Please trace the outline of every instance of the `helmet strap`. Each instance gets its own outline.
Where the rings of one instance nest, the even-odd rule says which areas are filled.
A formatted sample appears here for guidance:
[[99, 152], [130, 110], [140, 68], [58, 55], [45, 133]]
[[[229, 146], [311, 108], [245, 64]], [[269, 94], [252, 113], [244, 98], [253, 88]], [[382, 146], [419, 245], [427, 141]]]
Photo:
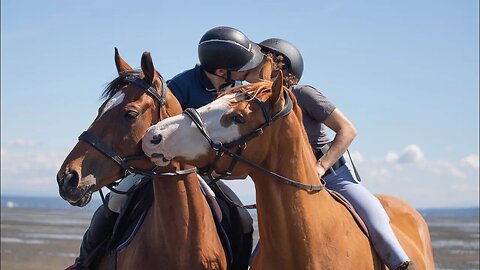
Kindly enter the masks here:
[[226, 83], [231, 85], [234, 86], [235, 84], [235, 80], [232, 80], [231, 76], [231, 72], [232, 71], [228, 70], [227, 71]]
[[[222, 77], [226, 82], [220, 86], [221, 91], [222, 90], [235, 86], [235, 80], [232, 80], [231, 77], [231, 71], [229, 70], [227, 70], [227, 74], [226, 78]], [[220, 77], [222, 76], [218, 75], [216, 76], [220, 76]]]
[[223, 90], [227, 88], [232, 87], [235, 85], [235, 80], [232, 80], [231, 77], [231, 71], [227, 69], [226, 78], [222, 76], [215, 73], [216, 72], [205, 71], [213, 75], [221, 78], [226, 81], [224, 84], [220, 85], [220, 90]]

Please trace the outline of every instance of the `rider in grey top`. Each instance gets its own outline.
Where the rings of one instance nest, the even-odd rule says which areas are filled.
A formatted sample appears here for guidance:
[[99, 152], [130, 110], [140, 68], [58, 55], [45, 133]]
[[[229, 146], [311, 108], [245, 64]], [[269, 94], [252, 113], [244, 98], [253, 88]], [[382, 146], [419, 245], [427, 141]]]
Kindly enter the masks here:
[[312, 86], [306, 85], [302, 85], [300, 86], [294, 86], [292, 90], [302, 111], [303, 118], [302, 118], [304, 127], [307, 131], [308, 138], [314, 152], [320, 151], [321, 147], [330, 141], [325, 130], [324, 120], [336, 109], [335, 105], [328, 100], [325, 96]]

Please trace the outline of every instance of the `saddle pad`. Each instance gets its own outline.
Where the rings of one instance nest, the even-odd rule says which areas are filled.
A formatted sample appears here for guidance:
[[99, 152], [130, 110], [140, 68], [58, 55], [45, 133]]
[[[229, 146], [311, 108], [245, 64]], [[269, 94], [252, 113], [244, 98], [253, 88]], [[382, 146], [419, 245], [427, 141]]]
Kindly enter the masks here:
[[143, 223], [144, 219], [154, 200], [153, 189], [153, 184], [151, 179], [143, 179], [141, 185], [133, 194], [129, 195], [127, 200], [114, 227], [114, 229], [109, 244], [109, 248], [116, 252], [126, 247], [134, 237]]

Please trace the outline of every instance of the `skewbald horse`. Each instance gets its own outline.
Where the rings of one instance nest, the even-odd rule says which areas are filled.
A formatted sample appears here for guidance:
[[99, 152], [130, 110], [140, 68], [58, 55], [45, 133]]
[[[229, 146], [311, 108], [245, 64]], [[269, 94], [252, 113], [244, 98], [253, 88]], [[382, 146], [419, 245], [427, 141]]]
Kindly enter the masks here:
[[[99, 265], [98, 269], [227, 269], [227, 259], [217, 232], [211, 211], [200, 189], [196, 174], [179, 175], [171, 174], [186, 167], [176, 162], [162, 168], [157, 168], [143, 152], [141, 146], [141, 140], [148, 127], [165, 118], [181, 113], [182, 108], [154, 67], [150, 53], [146, 52], [142, 55], [141, 64], [142, 71], [135, 71], [123, 60], [115, 48], [115, 61], [119, 77], [111, 82], [105, 93], [108, 99], [100, 108], [98, 115], [86, 132], [80, 136], [80, 140], [66, 158], [57, 175], [57, 180], [61, 196], [71, 204], [82, 207], [90, 201], [92, 193], [124, 176], [124, 170], [154, 172], [159, 174], [153, 176], [154, 201], [137, 235], [129, 245], [117, 253], [115, 266], [110, 265], [105, 259]], [[162, 173], [175, 176], [162, 176]]]
[[[157, 165], [165, 165], [171, 160], [189, 163], [201, 168], [213, 166], [216, 172], [230, 171], [234, 175], [250, 175], [255, 184], [261, 246], [252, 263], [251, 269], [382, 269], [382, 264], [369, 241], [345, 207], [337, 202], [324, 188], [315, 170], [316, 161], [302, 124], [302, 114], [293, 94], [283, 86], [282, 73], [273, 82], [265, 81], [239, 87], [196, 111], [187, 109], [184, 114], [163, 120], [149, 129], [143, 139], [143, 150]], [[390, 196], [378, 196], [390, 217], [394, 231], [403, 247], [418, 269], [435, 269], [427, 224], [418, 212], [404, 201]]]

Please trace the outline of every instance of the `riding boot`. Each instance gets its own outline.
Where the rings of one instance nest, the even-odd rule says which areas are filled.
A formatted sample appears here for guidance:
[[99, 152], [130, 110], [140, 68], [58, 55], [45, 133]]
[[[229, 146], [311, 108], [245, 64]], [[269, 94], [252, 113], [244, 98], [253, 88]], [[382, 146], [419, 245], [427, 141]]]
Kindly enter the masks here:
[[84, 267], [88, 267], [85, 265], [83, 265], [88, 257], [94, 249], [112, 233], [113, 228], [119, 214], [112, 211], [103, 205], [101, 205], [96, 211], [93, 216], [91, 221], [90, 226], [84, 235], [80, 249], [79, 257], [77, 257], [75, 261], [77, 265]]
[[414, 270], [417, 268], [413, 265], [415, 264], [411, 261], [406, 261], [404, 262], [400, 265], [393, 270]]

